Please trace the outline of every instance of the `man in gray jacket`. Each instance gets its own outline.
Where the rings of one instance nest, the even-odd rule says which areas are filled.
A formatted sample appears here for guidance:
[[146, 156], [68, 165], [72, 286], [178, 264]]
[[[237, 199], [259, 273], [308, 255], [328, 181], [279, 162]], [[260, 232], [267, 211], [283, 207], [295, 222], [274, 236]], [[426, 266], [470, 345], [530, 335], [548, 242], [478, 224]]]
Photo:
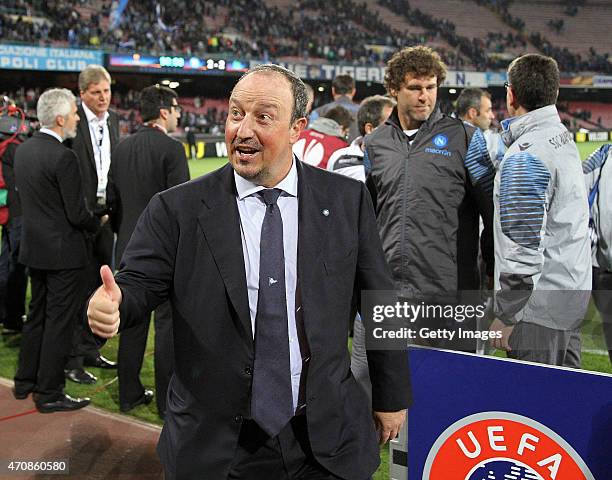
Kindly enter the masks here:
[[507, 108], [512, 117], [502, 122], [504, 141], [508, 147], [495, 179], [494, 196], [496, 317], [490, 330], [501, 332], [501, 338], [493, 339], [493, 346], [505, 349], [512, 358], [550, 364], [580, 367], [580, 324], [588, 304], [591, 285], [591, 259], [588, 232], [589, 217], [587, 195], [583, 179], [580, 157], [572, 136], [561, 122], [555, 106], [559, 85], [559, 72], [555, 59], [537, 54], [528, 54], [514, 60], [508, 69]]
[[[477, 291], [481, 285], [478, 265], [479, 235], [479, 217], [483, 220], [484, 227], [480, 242], [488, 276], [493, 277], [493, 203], [492, 198], [494, 171], [482, 132], [458, 119], [447, 116], [440, 111], [437, 100], [438, 89], [446, 77], [446, 67], [437, 53], [425, 46], [400, 49], [388, 62], [385, 75], [385, 86], [397, 103], [388, 119], [364, 139], [365, 149], [364, 163], [367, 173], [366, 183], [374, 200], [378, 226], [385, 254], [393, 275], [396, 287], [405, 298], [456, 296], [458, 292]], [[473, 318], [469, 326], [453, 318], [436, 319], [435, 328], [455, 329], [459, 324], [465, 329], [476, 327]], [[459, 345], [442, 339], [428, 339], [429, 344], [439, 347], [475, 350], [475, 343]], [[434, 327], [433, 319], [423, 319], [427, 328]]]
[[612, 251], [610, 247], [612, 240], [612, 216], [609, 209], [612, 204], [612, 144], [605, 144], [590, 155], [583, 165], [591, 215], [590, 234], [591, 238], [593, 270], [593, 295], [596, 306], [601, 316], [604, 335], [610, 359], [612, 363], [612, 296], [610, 292], [612, 288]]

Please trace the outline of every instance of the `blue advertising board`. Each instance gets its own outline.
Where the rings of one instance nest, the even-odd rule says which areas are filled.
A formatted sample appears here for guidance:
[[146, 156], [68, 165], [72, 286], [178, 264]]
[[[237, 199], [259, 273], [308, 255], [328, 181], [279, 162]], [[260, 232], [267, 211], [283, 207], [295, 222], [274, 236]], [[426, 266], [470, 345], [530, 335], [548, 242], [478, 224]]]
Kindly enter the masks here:
[[415, 404], [409, 410], [408, 421], [407, 466], [409, 480], [528, 480], [612, 480], [612, 376], [608, 375], [461, 353], [411, 347], [409, 352]]
[[91, 64], [103, 64], [103, 52], [94, 50], [72, 49], [67, 48], [45, 47], [5, 44], [0, 44], [0, 69], [24, 70], [77, 72], [82, 70], [87, 66]]

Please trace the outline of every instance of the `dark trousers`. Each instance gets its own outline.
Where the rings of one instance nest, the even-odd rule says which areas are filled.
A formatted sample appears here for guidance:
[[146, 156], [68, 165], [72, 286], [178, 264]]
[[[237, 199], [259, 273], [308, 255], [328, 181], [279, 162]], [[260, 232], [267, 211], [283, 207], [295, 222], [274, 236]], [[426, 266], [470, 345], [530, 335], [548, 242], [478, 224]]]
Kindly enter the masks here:
[[610, 360], [612, 363], [612, 272], [606, 271], [599, 268], [593, 268], [593, 283], [592, 292], [595, 304], [601, 316], [603, 333]]
[[0, 253], [0, 322], [7, 328], [15, 330], [22, 330], [25, 311], [25, 302], [27, 283], [27, 275], [26, 266], [18, 262], [21, 233], [21, 217], [15, 217], [10, 219], [8, 223], [2, 227], [2, 243]]
[[[136, 325], [121, 332], [119, 337], [118, 364], [119, 395], [120, 403], [132, 403], [142, 396], [144, 389], [139, 377], [143, 361], [150, 322], [148, 317]], [[161, 415], [165, 415], [168, 385], [172, 374], [174, 353], [173, 349], [172, 314], [170, 303], [166, 301], [154, 311], [155, 333], [155, 348], [154, 353], [155, 371], [156, 399], [158, 411]]]
[[513, 359], [574, 368], [581, 368], [581, 336], [580, 329], [570, 330], [559, 330], [520, 321], [514, 328], [509, 340], [509, 344], [512, 350], [508, 352], [508, 357]]
[[83, 368], [83, 358], [96, 358], [99, 354], [99, 348], [94, 336], [89, 327], [86, 314], [86, 302], [96, 289], [101, 285], [100, 270], [102, 265], [112, 265], [114, 236], [110, 225], [106, 224], [98, 233], [94, 238], [91, 247], [89, 261], [84, 273], [84, 278], [80, 292], [81, 306], [81, 311], [74, 331], [73, 342], [73, 352], [67, 368], [74, 369]]
[[339, 478], [328, 471], [317, 462], [313, 455], [308, 438], [306, 416], [302, 415], [293, 418], [276, 437], [269, 438], [252, 420], [245, 421], [242, 426], [238, 444], [228, 478], [228, 480], [262, 480], [266, 479], [283, 480], [338, 480]]
[[63, 394], [64, 382], [64, 370], [72, 345], [72, 335], [80, 307], [79, 294], [82, 283], [82, 269], [58, 270], [42, 270], [30, 268], [32, 294], [28, 318], [24, 324], [17, 372], [15, 376], [15, 388], [22, 391], [33, 391], [38, 394], [36, 401], [42, 403], [56, 400]]

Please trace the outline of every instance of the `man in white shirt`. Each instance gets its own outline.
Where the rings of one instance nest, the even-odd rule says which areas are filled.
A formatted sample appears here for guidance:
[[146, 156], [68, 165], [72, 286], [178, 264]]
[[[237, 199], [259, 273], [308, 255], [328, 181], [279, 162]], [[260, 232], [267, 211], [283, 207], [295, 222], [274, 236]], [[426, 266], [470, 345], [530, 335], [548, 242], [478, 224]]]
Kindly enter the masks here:
[[[109, 109], [111, 97], [111, 77], [104, 67], [97, 65], [90, 65], [79, 73], [79, 86], [81, 102], [77, 112], [81, 120], [77, 128], [77, 137], [66, 143], [78, 156], [83, 188], [87, 208], [99, 217], [110, 213], [109, 203], [106, 197], [106, 190], [111, 159], [111, 152], [119, 140], [119, 124], [118, 115]], [[89, 329], [82, 322], [77, 325], [75, 333], [75, 350], [72, 358], [67, 365], [66, 377], [78, 383], [93, 384], [97, 378], [84, 370], [83, 366], [103, 368], [116, 368], [116, 364], [100, 355], [95, 341]], [[112, 265], [112, 255], [114, 236], [109, 223], [91, 239], [90, 254], [82, 295], [83, 302], [100, 284], [98, 273], [100, 266], [104, 264]]]

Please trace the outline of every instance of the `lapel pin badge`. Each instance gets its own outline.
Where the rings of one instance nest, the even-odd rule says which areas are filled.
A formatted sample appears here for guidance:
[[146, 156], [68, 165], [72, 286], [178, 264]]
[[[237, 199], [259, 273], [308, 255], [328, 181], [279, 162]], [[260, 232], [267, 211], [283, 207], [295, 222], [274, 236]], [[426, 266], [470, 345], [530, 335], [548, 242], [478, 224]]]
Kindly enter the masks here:
[[330, 211], [327, 209], [323, 209], [321, 213], [325, 216], [326, 216], [326, 217], [330, 215]]

